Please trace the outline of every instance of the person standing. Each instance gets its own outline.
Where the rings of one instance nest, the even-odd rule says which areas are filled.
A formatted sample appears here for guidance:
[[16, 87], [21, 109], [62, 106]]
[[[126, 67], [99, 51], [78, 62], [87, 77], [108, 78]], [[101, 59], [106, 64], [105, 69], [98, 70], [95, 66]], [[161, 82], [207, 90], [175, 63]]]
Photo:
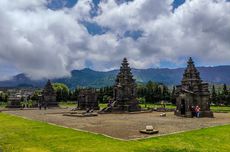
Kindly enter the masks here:
[[44, 110], [48, 109], [47, 108], [47, 103], [45, 101], [44, 106]]
[[42, 106], [40, 102], [38, 104], [39, 110], [41, 110]]
[[200, 107], [197, 105], [195, 109], [196, 115], [198, 119], [200, 116]]
[[191, 107], [192, 117], [196, 117], [195, 107], [192, 105]]

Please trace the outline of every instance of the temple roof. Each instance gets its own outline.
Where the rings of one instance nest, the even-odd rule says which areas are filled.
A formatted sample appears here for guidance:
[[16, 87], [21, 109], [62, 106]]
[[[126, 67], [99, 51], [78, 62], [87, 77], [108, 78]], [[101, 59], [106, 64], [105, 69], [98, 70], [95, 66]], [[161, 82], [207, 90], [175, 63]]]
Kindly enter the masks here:
[[190, 57], [187, 63], [187, 66], [184, 72], [182, 80], [180, 86], [177, 86], [179, 92], [182, 91], [198, 94], [208, 94], [209, 92], [208, 88], [208, 84], [207, 83], [203, 83], [200, 77], [200, 74], [195, 66], [193, 61], [191, 57]]
[[51, 94], [55, 93], [54, 88], [53, 90], [52, 84], [50, 80], [48, 80], [44, 88], [43, 93], [46, 94]]
[[131, 67], [130, 69], [129, 64], [126, 58], [124, 58], [121, 64], [120, 70], [118, 74], [116, 79], [116, 83], [124, 84], [127, 83], [135, 83], [135, 79], [134, 81], [133, 76], [131, 72]]
[[191, 57], [190, 57], [187, 63], [187, 67], [184, 72], [182, 82], [182, 84], [188, 82], [186, 83], [190, 82], [189, 83], [191, 82], [202, 83], [202, 81], [200, 77], [200, 74], [196, 68], [193, 61]]

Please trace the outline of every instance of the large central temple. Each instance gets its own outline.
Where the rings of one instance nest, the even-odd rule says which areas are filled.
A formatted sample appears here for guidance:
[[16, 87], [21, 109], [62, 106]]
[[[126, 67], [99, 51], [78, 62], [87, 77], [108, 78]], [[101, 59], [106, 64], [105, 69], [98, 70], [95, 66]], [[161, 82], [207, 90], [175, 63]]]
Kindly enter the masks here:
[[210, 93], [208, 89], [208, 83], [205, 83], [201, 81], [200, 75], [194, 64], [194, 63], [191, 57], [190, 57], [187, 63], [187, 68], [185, 69], [181, 83], [181, 85], [178, 85], [176, 90], [177, 102], [177, 108], [175, 112], [176, 115], [181, 116], [192, 117], [192, 107], [199, 106], [200, 108], [200, 116], [203, 117], [213, 117], [213, 113], [210, 110], [210, 100], [209, 102]]
[[113, 101], [106, 110], [111, 112], [114, 111], [126, 111], [130, 112], [135, 111], [140, 111], [141, 109], [139, 105], [139, 103], [136, 98], [136, 85], [135, 80], [131, 72], [131, 67], [130, 69], [129, 64], [126, 58], [124, 58], [120, 68], [120, 70], [115, 81], [115, 83], [113, 91]]

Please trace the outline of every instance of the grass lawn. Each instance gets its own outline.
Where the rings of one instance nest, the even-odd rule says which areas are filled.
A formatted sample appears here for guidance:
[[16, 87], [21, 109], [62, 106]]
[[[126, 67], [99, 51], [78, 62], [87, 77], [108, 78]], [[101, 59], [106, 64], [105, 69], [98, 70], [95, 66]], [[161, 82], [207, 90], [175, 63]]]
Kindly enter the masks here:
[[[211, 110], [214, 112], [230, 112], [230, 106], [211, 106]], [[60, 102], [59, 105], [60, 107], [65, 108], [69, 107], [71, 108], [75, 108], [77, 106], [76, 102], [72, 102], [68, 101], [70, 102]], [[146, 106], [146, 108], [154, 108], [161, 107], [161, 105], [159, 104], [151, 104], [147, 103]], [[166, 104], [166, 108], [175, 109], [176, 107], [177, 106], [168, 104], [167, 106]], [[107, 104], [103, 103], [101, 103], [100, 106], [101, 109], [105, 108], [106, 106], [107, 108]], [[0, 102], [0, 108], [4, 108], [6, 105], [6, 103]], [[141, 107], [144, 108], [145, 108], [145, 104], [141, 104]]]
[[61, 102], [60, 101], [59, 106], [63, 108], [69, 107], [73, 108], [77, 106], [77, 103], [76, 102], [72, 102], [68, 101], [69, 102]]
[[[75, 102], [61, 102], [60, 101], [59, 106], [63, 108], [70, 107], [68, 108], [73, 108], [77, 106], [77, 103]], [[102, 109], [108, 106], [107, 105], [106, 103], [102, 103], [98, 105], [100, 106], [101, 110]]]
[[[145, 104], [141, 104], [141, 107], [143, 108], [147, 107], [145, 108], [155, 108], [162, 107], [162, 105], [160, 104], [153, 104], [147, 103]], [[164, 106], [167, 108], [171, 108], [169, 109], [173, 108], [171, 109], [175, 108], [174, 109], [177, 107], [175, 105], [167, 104]]]
[[[214, 112], [225, 112], [229, 113], [230, 111], [230, 106], [211, 106], [211, 110]], [[161, 105], [159, 104], [151, 104], [147, 103], [146, 106], [146, 107], [153, 108], [161, 107]], [[166, 105], [166, 108], [174, 109], [173, 108], [175, 109], [177, 107], [175, 105], [171, 105], [170, 104]], [[144, 109], [145, 105], [146, 104], [141, 104], [141, 108], [142, 106]]]
[[214, 112], [228, 112], [229, 114], [230, 110], [230, 106], [211, 106], [211, 110]]
[[230, 125], [221, 126], [204, 129], [171, 135], [135, 141], [122, 141], [105, 137], [106, 136], [82, 132], [71, 129], [56, 126], [41, 122], [28, 120], [14, 116], [6, 114], [0, 113], [0, 148], [5, 152], [47, 152], [51, 151], [58, 152], [68, 152], [73, 151], [88, 152], [92, 151], [93, 152], [134, 152], [171, 151], [217, 151], [226, 152], [230, 151]]

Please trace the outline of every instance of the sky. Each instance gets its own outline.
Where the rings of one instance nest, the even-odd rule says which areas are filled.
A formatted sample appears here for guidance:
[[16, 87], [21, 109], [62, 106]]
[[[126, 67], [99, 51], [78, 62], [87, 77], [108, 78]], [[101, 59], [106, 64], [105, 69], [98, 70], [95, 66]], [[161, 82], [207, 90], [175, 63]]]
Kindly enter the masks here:
[[174, 68], [186, 66], [186, 61], [189, 57], [193, 58], [197, 66], [205, 66], [230, 65], [230, 4], [229, 0], [35, 0], [31, 1], [25, 0], [18, 0], [13, 2], [8, 0], [0, 0], [0, 7], [0, 80], [7, 79], [16, 74], [20, 73], [24, 73], [33, 79], [48, 78], [56, 78], [69, 76], [71, 70], [76, 69], [90, 68], [96, 70], [105, 71], [119, 68], [121, 60], [126, 56], [132, 68]]

